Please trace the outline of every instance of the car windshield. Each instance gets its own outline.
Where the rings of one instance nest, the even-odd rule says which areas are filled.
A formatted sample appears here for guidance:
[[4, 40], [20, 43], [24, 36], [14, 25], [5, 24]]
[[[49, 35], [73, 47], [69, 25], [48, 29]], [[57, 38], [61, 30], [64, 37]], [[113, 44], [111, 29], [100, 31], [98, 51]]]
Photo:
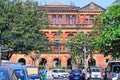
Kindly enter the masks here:
[[114, 66], [113, 68], [113, 72], [120, 73], [120, 66]]
[[59, 70], [59, 72], [67, 72], [64, 70]]
[[20, 70], [14, 70], [15, 74], [19, 80], [25, 80], [25, 75], [24, 77], [25, 74], [23, 70], [19, 69]]
[[100, 72], [100, 70], [98, 69], [92, 69], [92, 72]]
[[71, 73], [81, 73], [81, 70], [72, 70]]

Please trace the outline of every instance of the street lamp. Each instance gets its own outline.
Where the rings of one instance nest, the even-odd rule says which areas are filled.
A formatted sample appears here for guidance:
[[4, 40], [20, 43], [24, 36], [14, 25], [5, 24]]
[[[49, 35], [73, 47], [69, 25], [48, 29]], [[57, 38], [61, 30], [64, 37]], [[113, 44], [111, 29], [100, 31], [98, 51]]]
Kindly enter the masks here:
[[1, 58], [1, 50], [2, 46], [0, 46], [0, 67], [1, 65], [1, 61], [2, 63]]
[[58, 66], [60, 66], [60, 43], [61, 45], [60, 41], [60, 40], [56, 42], [55, 45], [58, 49]]
[[61, 46], [60, 48], [61, 41], [61, 38], [60, 33], [61, 35], [61, 28], [59, 26], [58, 33], [59, 37], [58, 46], [58, 66], [60, 66], [60, 50]]

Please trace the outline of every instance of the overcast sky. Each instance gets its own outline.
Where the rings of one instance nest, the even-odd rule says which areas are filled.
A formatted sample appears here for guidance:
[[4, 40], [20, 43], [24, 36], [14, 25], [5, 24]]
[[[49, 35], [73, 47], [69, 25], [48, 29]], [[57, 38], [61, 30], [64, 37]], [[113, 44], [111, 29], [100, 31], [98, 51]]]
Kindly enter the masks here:
[[[46, 3], [47, 4], [55, 2], [59, 2], [65, 4], [70, 4], [71, 2], [74, 3], [75, 6], [83, 7], [84, 6], [90, 3], [90, 2], [94, 2], [104, 8], [105, 8], [111, 5], [115, 0], [34, 0], [32, 1], [36, 1], [40, 4], [44, 5]], [[24, 1], [26, 0], [22, 0]]]

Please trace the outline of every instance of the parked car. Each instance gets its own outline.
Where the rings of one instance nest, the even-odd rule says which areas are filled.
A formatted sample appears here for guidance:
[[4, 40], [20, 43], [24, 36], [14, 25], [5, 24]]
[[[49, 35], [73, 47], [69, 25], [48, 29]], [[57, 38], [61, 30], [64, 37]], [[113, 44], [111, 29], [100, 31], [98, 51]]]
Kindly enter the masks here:
[[53, 70], [52, 71], [52, 77], [55, 78], [68, 78], [69, 74], [65, 69], [55, 69]]
[[109, 73], [108, 71], [107, 78], [109, 80], [117, 80], [119, 78], [120, 70], [120, 65], [113, 65], [112, 69]]
[[17, 80], [17, 78], [15, 74], [11, 68], [7, 66], [0, 66], [0, 80]]
[[97, 79], [95, 78], [99, 79], [103, 78], [102, 77], [100, 69], [97, 67], [92, 67], [91, 69], [90, 67], [90, 72], [88, 73], [89, 77], [89, 79], [93, 78], [92, 79], [94, 78]]
[[26, 67], [28, 74], [28, 75], [31, 80], [34, 79], [32, 80], [36, 79], [40, 79], [41, 78], [41, 74], [37, 67], [35, 66], [26, 66]]
[[69, 77], [69, 80], [85, 80], [85, 75], [84, 73], [83, 75], [81, 70], [71, 70]]

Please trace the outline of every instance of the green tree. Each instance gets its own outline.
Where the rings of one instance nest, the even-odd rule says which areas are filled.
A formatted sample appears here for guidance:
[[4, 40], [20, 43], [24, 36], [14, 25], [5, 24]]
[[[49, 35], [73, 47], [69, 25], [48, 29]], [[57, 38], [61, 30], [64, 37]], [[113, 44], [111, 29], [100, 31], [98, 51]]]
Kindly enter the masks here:
[[[116, 0], [111, 6], [107, 8], [107, 11], [100, 16], [99, 17], [96, 22], [97, 22], [97, 26], [98, 24], [97, 28], [99, 28], [98, 34], [99, 34], [97, 38], [96, 37], [94, 42], [96, 43], [94, 45], [97, 47], [95, 48], [99, 50], [106, 56], [110, 54], [114, 57], [112, 58], [120, 58], [119, 54], [120, 56], [120, 0]], [[99, 20], [103, 20], [101, 22], [97, 21]]]
[[46, 51], [47, 49], [47, 45], [43, 45], [45, 44], [49, 43], [48, 42], [47, 38], [39, 31], [41, 28], [46, 27], [48, 26], [48, 22], [46, 17], [45, 19], [46, 13], [45, 11], [41, 11], [37, 10], [37, 2], [33, 2], [30, 0], [26, 0], [28, 1], [24, 2], [20, 0], [12, 0], [14, 1], [6, 0], [0, 0], [4, 2], [1, 2], [3, 7], [0, 7], [1, 13], [2, 16], [0, 16], [2, 19], [0, 21], [1, 35], [0, 33], [1, 38], [1, 42], [0, 44], [13, 49], [13, 51], [20, 51], [24, 52], [28, 51], [39, 50], [41, 52]]
[[[86, 47], [87, 55], [91, 52], [93, 51], [93, 47], [92, 49], [93, 45], [92, 47], [93, 42], [92, 44], [94, 36], [93, 38], [91, 33], [90, 35], [89, 33], [89, 37], [88, 34], [82, 33], [78, 33], [77, 35], [70, 38], [66, 43], [67, 46], [70, 50], [70, 54], [72, 58], [72, 60], [73, 60], [75, 64], [79, 64], [79, 62], [82, 58], [83, 61], [84, 55], [83, 56], [84, 51], [83, 48], [84, 50], [84, 45]], [[89, 50], [89, 53], [88, 52]]]

